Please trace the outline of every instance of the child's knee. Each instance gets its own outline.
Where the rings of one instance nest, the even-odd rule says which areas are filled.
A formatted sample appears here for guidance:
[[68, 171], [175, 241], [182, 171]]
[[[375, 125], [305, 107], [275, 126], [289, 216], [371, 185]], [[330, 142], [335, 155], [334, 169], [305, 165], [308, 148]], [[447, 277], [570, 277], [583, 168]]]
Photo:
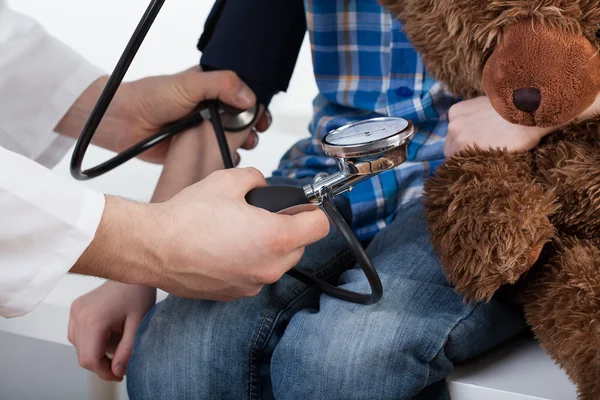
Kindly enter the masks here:
[[[340, 330], [333, 327], [334, 321], [329, 325], [330, 331], [325, 330], [317, 336], [307, 335], [301, 336], [292, 334], [286, 338], [288, 331], [274, 352], [271, 369], [274, 394], [277, 399], [293, 399], [302, 398], [303, 391], [310, 387], [310, 397], [315, 398], [340, 399], [362, 399], [366, 398], [389, 399], [408, 399], [418, 394], [427, 384], [433, 357], [426, 356], [423, 352], [431, 343], [432, 339], [430, 335], [422, 334], [421, 330], [409, 329], [379, 331], [376, 324], [369, 326], [368, 318], [364, 325], [348, 323]], [[441, 338], [437, 342], [446, 340]]]
[[[166, 399], [187, 398], [210, 398], [210, 393], [216, 391], [220, 379], [213, 374], [220, 370], [225, 370], [222, 364], [230, 362], [227, 371], [232, 374], [239, 371], [232, 371], [232, 359], [224, 356], [226, 345], [225, 327], [220, 326], [216, 317], [207, 307], [208, 303], [169, 296], [165, 301], [160, 304], [152, 314], [147, 316], [139, 328], [127, 373], [128, 396], [132, 399], [162, 398]], [[220, 328], [224, 334], [215, 334]]]

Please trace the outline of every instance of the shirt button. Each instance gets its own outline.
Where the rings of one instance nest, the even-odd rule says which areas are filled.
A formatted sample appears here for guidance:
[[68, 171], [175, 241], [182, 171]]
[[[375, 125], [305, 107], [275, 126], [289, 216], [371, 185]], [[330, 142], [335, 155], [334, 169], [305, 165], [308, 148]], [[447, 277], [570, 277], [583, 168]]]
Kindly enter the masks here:
[[401, 87], [397, 89], [396, 88], [396, 92], [399, 96], [404, 97], [410, 97], [414, 95], [414, 92], [408, 87]]

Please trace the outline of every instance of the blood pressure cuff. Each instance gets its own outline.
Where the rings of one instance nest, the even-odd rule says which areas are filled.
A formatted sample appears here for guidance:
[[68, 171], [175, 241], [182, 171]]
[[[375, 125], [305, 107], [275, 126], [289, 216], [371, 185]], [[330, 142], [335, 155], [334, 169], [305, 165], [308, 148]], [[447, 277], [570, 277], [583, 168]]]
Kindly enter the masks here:
[[198, 48], [202, 53], [200, 64], [204, 70], [233, 70], [254, 91], [260, 103], [267, 107], [275, 94], [286, 91], [293, 72], [306, 30], [306, 23], [303, 0], [217, 0], [205, 24], [203, 33], [198, 43]]

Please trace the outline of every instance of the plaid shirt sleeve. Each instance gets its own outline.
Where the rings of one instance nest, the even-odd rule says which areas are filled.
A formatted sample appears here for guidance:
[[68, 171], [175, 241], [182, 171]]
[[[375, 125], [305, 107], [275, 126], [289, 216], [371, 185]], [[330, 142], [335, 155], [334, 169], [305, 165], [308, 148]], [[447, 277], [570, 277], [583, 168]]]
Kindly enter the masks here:
[[283, 156], [279, 167], [272, 175], [300, 178], [312, 177], [321, 172], [332, 173], [337, 171], [336, 160], [326, 155], [321, 148], [321, 140], [326, 133], [348, 123], [378, 116], [396, 116], [411, 120], [416, 125], [416, 133], [409, 147], [408, 161], [391, 171], [387, 171], [359, 184], [348, 195], [353, 215], [352, 226], [360, 240], [368, 240], [391, 222], [400, 205], [421, 198], [424, 180], [443, 160], [443, 146], [447, 128], [447, 111], [456, 100], [441, 84], [427, 75], [421, 58], [403, 33], [401, 24], [374, 0], [333, 1], [327, 0], [304, 0], [313, 58], [314, 71], [319, 93], [314, 101], [314, 115], [309, 127], [311, 138], [300, 141]]

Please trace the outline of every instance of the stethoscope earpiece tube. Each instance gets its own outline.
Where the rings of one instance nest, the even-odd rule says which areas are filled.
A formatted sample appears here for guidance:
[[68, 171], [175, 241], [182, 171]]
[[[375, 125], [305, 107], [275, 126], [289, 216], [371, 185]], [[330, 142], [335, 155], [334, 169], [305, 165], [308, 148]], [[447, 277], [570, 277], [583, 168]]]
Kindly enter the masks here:
[[100, 123], [143, 41], [166, 0], [153, 0], [151, 1], [119, 60], [89, 118], [75, 146], [71, 161], [70, 170], [73, 177], [79, 180], [87, 180], [98, 176], [124, 163], [157, 143], [153, 138], [163, 137], [160, 141], [168, 138], [172, 134], [162, 132], [146, 140], [144, 145], [140, 144], [134, 148], [128, 149], [127, 154], [120, 154], [102, 164], [87, 171], [82, 170], [83, 158]]
[[85, 180], [94, 178], [104, 174], [132, 159], [144, 152], [177, 134], [194, 127], [200, 124], [204, 119], [198, 113], [183, 120], [176, 122], [157, 133], [138, 143], [106, 161], [96, 166], [90, 168], [84, 171], [81, 169], [83, 157], [79, 157], [73, 156], [71, 166], [71, 172], [73, 176], [79, 180]]
[[[208, 100], [201, 106], [206, 107], [203, 111], [200, 106], [188, 116], [167, 126], [159, 132], [125, 150], [108, 160], [84, 171], [82, 168], [83, 160], [91, 141], [135, 56], [159, 12], [165, 0], [152, 0], [141, 19], [109, 79], [87, 121], [74, 149], [71, 160], [70, 169], [71, 175], [78, 180], [88, 180], [104, 174], [121, 165], [175, 135], [197, 126], [209, 117], [204, 113], [207, 107], [218, 142], [225, 168], [233, 168], [234, 165], [224, 132], [226, 130], [238, 132], [246, 129], [256, 122], [259, 112], [259, 108], [256, 104], [252, 109], [244, 111], [235, 109], [216, 100]], [[230, 119], [224, 123], [221, 119], [221, 112]]]

